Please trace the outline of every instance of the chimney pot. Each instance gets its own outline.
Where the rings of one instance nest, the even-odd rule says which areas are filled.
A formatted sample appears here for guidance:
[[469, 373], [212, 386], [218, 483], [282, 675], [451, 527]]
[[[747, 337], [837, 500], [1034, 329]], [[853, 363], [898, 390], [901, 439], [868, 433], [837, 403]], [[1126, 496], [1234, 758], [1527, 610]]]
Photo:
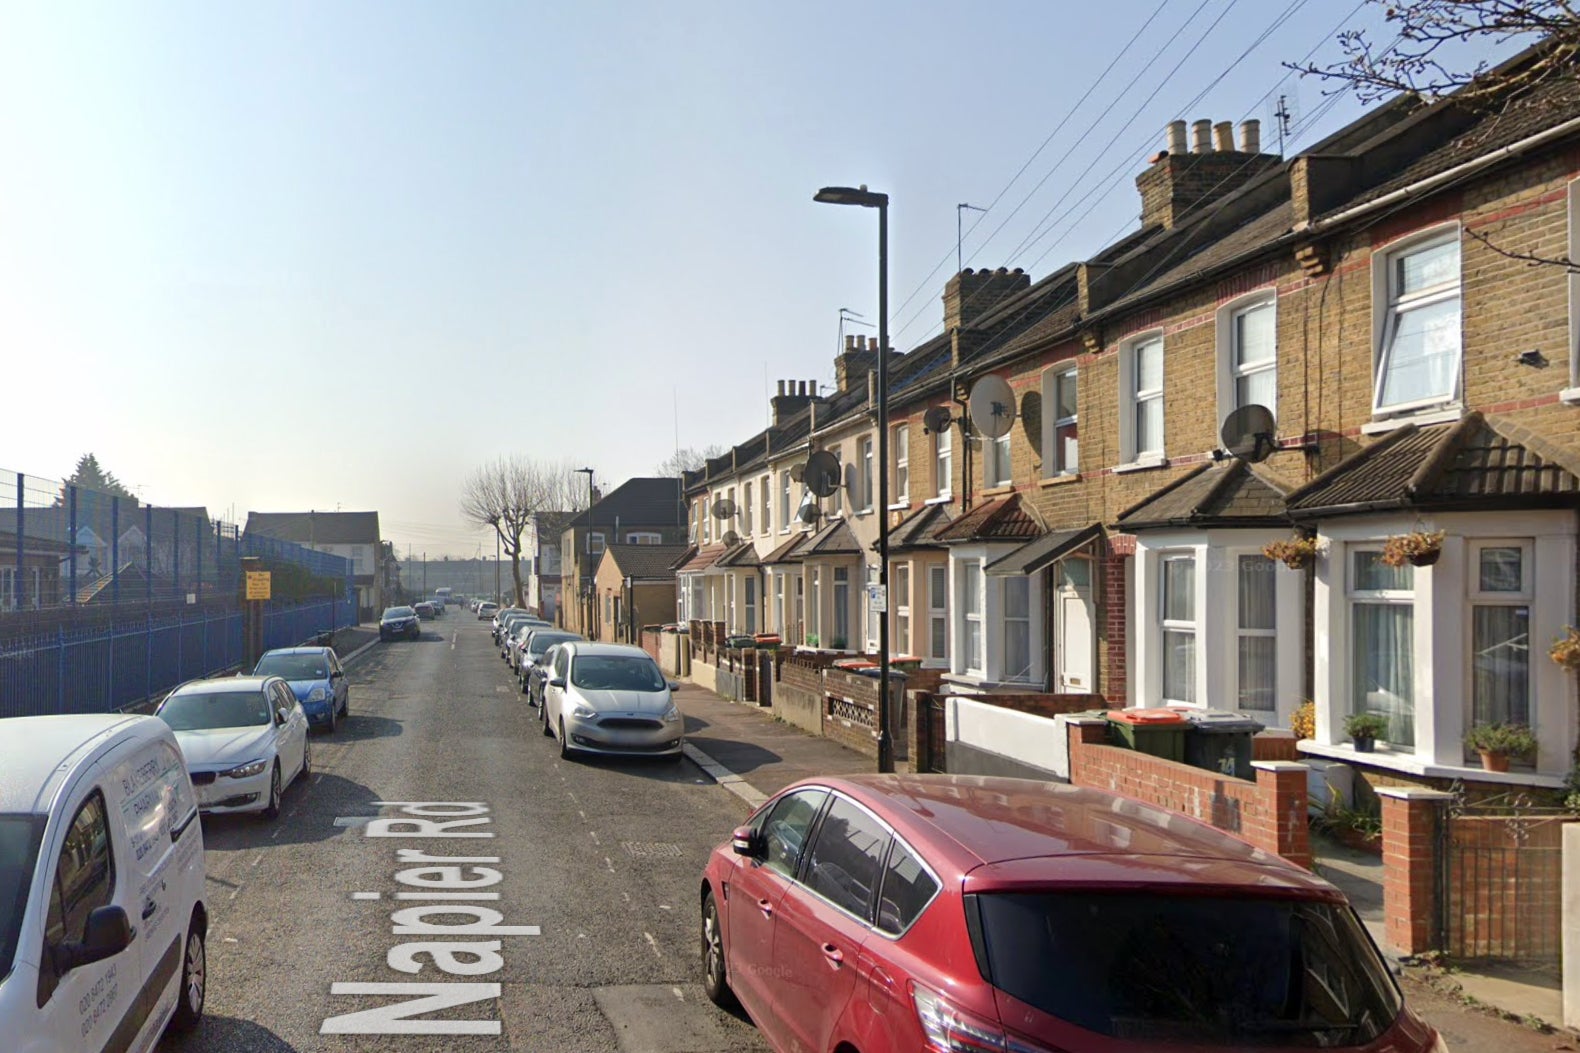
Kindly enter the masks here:
[[808, 379], [806, 393], [814, 399], [818, 397], [818, 389], [817, 380], [814, 378], [809, 380]]
[[1205, 154], [1210, 152], [1210, 145], [1212, 121], [1204, 119], [1192, 122], [1192, 152], [1199, 154]]
[[1214, 149], [1219, 152], [1234, 152], [1234, 147], [1233, 123], [1229, 121], [1224, 121], [1214, 124]]
[[1187, 151], [1187, 122], [1181, 119], [1169, 122], [1166, 131], [1166, 149], [1169, 154], [1184, 155]]
[[782, 397], [786, 395], [786, 382], [782, 379], [777, 382], [777, 392], [778, 396]]
[[847, 334], [845, 337], [845, 350], [848, 352], [854, 350], [856, 345], [856, 336], [853, 334]]
[[1241, 152], [1255, 154], [1261, 152], [1260, 143], [1260, 121], [1256, 119], [1249, 119], [1242, 122], [1240, 127], [1241, 137]]

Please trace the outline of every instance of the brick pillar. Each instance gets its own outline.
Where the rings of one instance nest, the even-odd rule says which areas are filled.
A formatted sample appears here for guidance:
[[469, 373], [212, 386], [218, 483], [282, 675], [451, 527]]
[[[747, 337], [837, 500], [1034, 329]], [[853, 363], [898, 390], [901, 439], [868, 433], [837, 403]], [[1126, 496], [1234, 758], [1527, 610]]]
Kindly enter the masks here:
[[1382, 805], [1385, 933], [1392, 950], [1408, 956], [1438, 949], [1439, 907], [1437, 896], [1439, 824], [1444, 821], [1443, 809], [1452, 794], [1419, 787], [1384, 787], [1376, 790]]
[[1308, 784], [1308, 766], [1297, 761], [1254, 761], [1258, 789], [1265, 795], [1276, 843], [1275, 851], [1284, 858], [1309, 870], [1313, 864], [1307, 819]]
[[1071, 717], [1066, 721], [1068, 740], [1069, 781], [1074, 786], [1090, 785], [1086, 780], [1085, 759], [1082, 747], [1088, 745], [1107, 745], [1108, 728], [1106, 719], [1090, 717]]
[[1102, 586], [1099, 615], [1104, 644], [1105, 665], [1102, 672], [1101, 693], [1111, 706], [1124, 708], [1127, 699], [1129, 674], [1127, 656], [1128, 627], [1127, 618], [1127, 583], [1135, 550], [1135, 537], [1131, 535], [1112, 536], [1102, 557]]

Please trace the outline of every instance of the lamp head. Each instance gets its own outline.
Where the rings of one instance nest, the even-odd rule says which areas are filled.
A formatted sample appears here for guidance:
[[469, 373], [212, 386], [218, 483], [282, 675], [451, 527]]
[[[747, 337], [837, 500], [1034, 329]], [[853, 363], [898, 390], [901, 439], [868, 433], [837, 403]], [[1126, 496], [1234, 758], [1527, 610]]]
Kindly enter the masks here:
[[814, 202], [821, 203], [883, 208], [888, 202], [888, 194], [869, 191], [865, 185], [855, 188], [834, 186], [821, 188], [814, 196]]

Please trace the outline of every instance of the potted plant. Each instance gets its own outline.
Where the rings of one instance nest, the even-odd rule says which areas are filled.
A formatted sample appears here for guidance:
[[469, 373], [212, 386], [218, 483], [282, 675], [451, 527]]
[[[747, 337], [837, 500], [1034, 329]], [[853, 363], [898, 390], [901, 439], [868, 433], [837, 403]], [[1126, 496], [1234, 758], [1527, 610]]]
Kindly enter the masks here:
[[1484, 771], [1507, 772], [1510, 757], [1525, 757], [1535, 752], [1537, 743], [1534, 735], [1526, 725], [1514, 723], [1490, 723], [1475, 726], [1465, 738], [1466, 745], [1478, 751], [1481, 757]]
[[1362, 712], [1350, 714], [1346, 717], [1344, 727], [1346, 734], [1350, 736], [1357, 752], [1372, 753], [1374, 749], [1376, 738], [1387, 730], [1388, 720], [1379, 714]]
[[1549, 655], [1554, 662], [1570, 670], [1580, 669], [1580, 628], [1571, 626], [1566, 629], [1566, 635], [1558, 638], [1549, 650]]
[[1438, 561], [1446, 531], [1413, 531], [1406, 534], [1389, 536], [1385, 544], [1381, 558], [1382, 562], [1392, 567], [1402, 567], [1407, 564], [1415, 566], [1429, 566]]
[[1297, 708], [1291, 718], [1290, 729], [1298, 740], [1312, 739], [1315, 735], [1315, 703], [1308, 699]]
[[1313, 562], [1318, 552], [1317, 542], [1314, 537], [1296, 535], [1291, 538], [1270, 542], [1263, 547], [1263, 553], [1267, 558], [1281, 561], [1291, 569], [1301, 569]]

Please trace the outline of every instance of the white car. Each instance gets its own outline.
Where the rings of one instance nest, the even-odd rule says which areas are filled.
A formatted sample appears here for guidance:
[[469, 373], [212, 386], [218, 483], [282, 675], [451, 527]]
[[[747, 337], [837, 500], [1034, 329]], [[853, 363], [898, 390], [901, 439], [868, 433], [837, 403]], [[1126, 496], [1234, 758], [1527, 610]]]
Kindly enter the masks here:
[[544, 734], [558, 738], [562, 758], [570, 758], [579, 753], [669, 755], [678, 758], [682, 752], [684, 720], [670, 694], [679, 686], [666, 680], [653, 658], [639, 647], [576, 640], [556, 644], [548, 653], [551, 663], [543, 690]]
[[206, 912], [203, 837], [193, 790], [171, 730], [151, 717], [116, 714], [8, 718], [0, 722], [0, 1034], [7, 1053], [80, 1053], [87, 1050], [151, 1050], [166, 1027], [185, 1031], [200, 1022], [206, 998]]
[[273, 676], [206, 679], [190, 682], [174, 690], [154, 713], [171, 727], [184, 755], [200, 807], [206, 812], [257, 812], [270, 821], [278, 816], [283, 789], [310, 771], [309, 720], [285, 679]]

